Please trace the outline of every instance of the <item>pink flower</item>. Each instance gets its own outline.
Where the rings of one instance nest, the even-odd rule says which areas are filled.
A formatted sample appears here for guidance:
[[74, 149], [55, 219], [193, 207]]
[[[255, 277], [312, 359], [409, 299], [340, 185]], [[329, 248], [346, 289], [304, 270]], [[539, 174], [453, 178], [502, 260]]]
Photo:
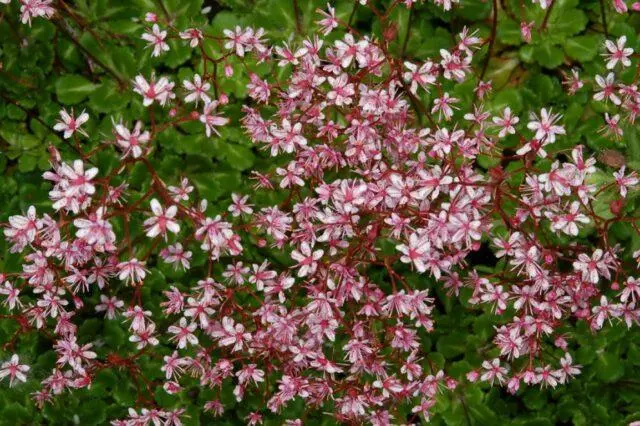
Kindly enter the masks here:
[[236, 55], [240, 57], [244, 57], [245, 49], [246, 45], [247, 45], [252, 34], [252, 29], [247, 29], [243, 30], [238, 26], [236, 26], [234, 31], [228, 30], [223, 30], [225, 37], [227, 40], [224, 46], [227, 49], [235, 50]]
[[134, 331], [134, 334], [130, 336], [129, 341], [136, 344], [136, 348], [139, 350], [144, 349], [148, 345], [155, 346], [159, 344], [159, 340], [154, 336], [155, 328], [155, 323], [149, 323], [146, 327]]
[[250, 204], [247, 203], [249, 196], [247, 195], [243, 196], [233, 193], [232, 196], [232, 204], [229, 206], [228, 211], [231, 212], [233, 217], [237, 217], [243, 214], [249, 215], [253, 213], [253, 209], [252, 209]]
[[88, 121], [90, 115], [84, 111], [75, 119], [73, 115], [73, 110], [70, 115], [65, 109], [61, 109], [59, 113], [62, 120], [56, 123], [53, 128], [57, 131], [64, 132], [63, 137], [68, 140], [75, 132], [79, 132], [86, 137], [88, 137], [87, 133], [84, 130], [80, 129], [80, 126]]
[[188, 326], [186, 318], [182, 317], [179, 322], [179, 325], [173, 325], [168, 328], [168, 332], [175, 335], [170, 339], [179, 341], [177, 347], [180, 349], [186, 348], [187, 344], [196, 345], [198, 344], [198, 338], [192, 333], [196, 330], [197, 324], [195, 323], [190, 323]]
[[141, 38], [149, 43], [148, 47], [153, 47], [152, 57], [159, 57], [162, 53], [170, 50], [169, 46], [165, 40], [167, 35], [167, 31], [161, 31], [158, 25], [154, 24], [151, 31], [143, 33]]
[[531, 117], [532, 121], [527, 124], [527, 128], [536, 132], [534, 138], [545, 144], [548, 143], [554, 143], [556, 139], [556, 135], [562, 135], [566, 134], [564, 127], [556, 124], [561, 117], [559, 114], [554, 114], [550, 111], [548, 111], [544, 108], [542, 108], [540, 114], [540, 118], [533, 114]]
[[3, 379], [8, 376], [10, 381], [9, 386], [13, 387], [16, 378], [20, 381], [26, 382], [26, 374], [30, 369], [28, 365], [20, 364], [19, 356], [16, 354], [14, 354], [9, 361], [4, 362], [0, 367], [0, 379]]
[[637, 172], [632, 172], [628, 175], [625, 176], [625, 172], [626, 166], [622, 166], [619, 171], [613, 173], [614, 178], [616, 183], [619, 188], [619, 193], [624, 199], [627, 195], [628, 187], [637, 185], [640, 181], [636, 173]]
[[501, 385], [505, 381], [505, 375], [509, 372], [505, 367], [501, 367], [499, 358], [495, 358], [490, 362], [485, 360], [482, 364], [482, 366], [486, 371], [481, 375], [480, 380], [490, 382], [492, 386], [496, 378]]
[[26, 216], [14, 215], [9, 217], [9, 226], [4, 229], [4, 234], [7, 239], [12, 242], [11, 252], [13, 253], [22, 251], [27, 245], [34, 241], [37, 233], [43, 226], [42, 221], [37, 218], [35, 206], [29, 206]]
[[212, 132], [219, 136], [220, 136], [219, 132], [214, 128], [219, 126], [223, 126], [229, 123], [229, 119], [227, 118], [216, 115], [215, 111], [219, 102], [214, 101], [212, 102], [205, 102], [203, 113], [200, 116], [200, 121], [205, 125], [205, 129], [207, 137], [210, 137]]
[[232, 318], [224, 317], [222, 320], [222, 330], [212, 332], [212, 337], [219, 338], [219, 343], [220, 347], [233, 345], [232, 351], [234, 352], [242, 350], [244, 343], [252, 340], [251, 334], [245, 331], [244, 325], [235, 322]]
[[536, 21], [532, 21], [528, 23], [524, 21], [523, 20], [520, 24], [520, 30], [522, 39], [527, 43], [530, 43], [532, 38], [532, 31], [531, 31]]
[[173, 201], [178, 204], [181, 201], [185, 201], [189, 200], [189, 194], [193, 191], [194, 187], [190, 184], [188, 178], [182, 178], [180, 182], [180, 187], [172, 186], [168, 186], [168, 190], [173, 196]]
[[506, 107], [503, 113], [503, 117], [494, 117], [493, 121], [500, 129], [498, 136], [502, 138], [510, 134], [515, 134], [515, 130], [514, 126], [519, 122], [519, 118], [516, 116], [512, 116], [511, 109], [510, 107]]
[[131, 284], [136, 284], [142, 282], [146, 276], [147, 271], [144, 267], [145, 263], [135, 258], [133, 258], [127, 261], [121, 262], [117, 265], [118, 271], [118, 278], [123, 281], [126, 281]]
[[352, 101], [351, 97], [355, 94], [354, 85], [348, 82], [348, 78], [347, 74], [343, 73], [337, 78], [332, 77], [328, 77], [328, 81], [332, 88], [332, 89], [327, 95], [327, 99], [332, 102], [339, 106], [350, 105]]
[[300, 246], [299, 250], [293, 250], [291, 254], [291, 258], [298, 262], [297, 269], [298, 267], [298, 277], [303, 277], [314, 274], [318, 265], [317, 261], [322, 258], [324, 251], [320, 249], [313, 251], [313, 247], [307, 242], [303, 242]]
[[145, 107], [151, 105], [154, 101], [158, 102], [163, 107], [170, 99], [174, 99], [175, 95], [172, 91], [175, 83], [170, 82], [167, 78], [162, 77], [156, 82], [153, 74], [149, 82], [143, 77], [139, 75], [135, 77], [134, 84], [134, 91], [143, 96], [143, 104]]
[[[31, 25], [31, 18], [42, 17], [46, 19], [51, 19], [55, 13], [55, 9], [51, 6], [52, 0], [21, 0], [21, 5], [20, 9], [21, 15], [21, 22], [24, 24], [29, 23], [27, 24]], [[4, 1], [4, 3], [8, 3], [8, 1]]]
[[335, 8], [331, 7], [332, 6], [327, 2], [327, 11], [319, 9], [316, 11], [323, 16], [323, 19], [317, 22], [321, 29], [322, 34], [326, 36], [331, 33], [333, 29], [337, 28], [339, 24], [335, 14]]
[[437, 70], [431, 61], [427, 61], [418, 68], [418, 66], [406, 60], [403, 65], [408, 69], [403, 75], [404, 80], [410, 84], [410, 92], [416, 95], [418, 86], [419, 86], [428, 91], [428, 86], [432, 85], [436, 82], [437, 74]]
[[174, 219], [177, 213], [177, 206], [173, 205], [164, 210], [157, 199], [152, 199], [150, 203], [153, 216], [144, 221], [144, 225], [146, 228], [146, 235], [150, 238], [154, 238], [160, 234], [166, 238], [168, 230], [176, 235], [180, 230], [180, 226]]
[[14, 287], [10, 282], [6, 281], [0, 289], [0, 294], [6, 296], [6, 300], [2, 303], [8, 307], [9, 311], [13, 311], [16, 307], [21, 307], [22, 303], [18, 297], [20, 293], [20, 290]]
[[194, 48], [198, 46], [204, 37], [202, 31], [198, 29], [193, 28], [189, 28], [184, 31], [179, 33], [180, 38], [184, 40], [188, 40], [190, 47]]
[[100, 301], [102, 302], [95, 307], [96, 312], [106, 312], [106, 319], [114, 319], [116, 315], [116, 311], [120, 309], [124, 306], [124, 301], [117, 299], [114, 295], [110, 298], [105, 295], [100, 295]]
[[609, 100], [616, 105], [621, 105], [621, 100], [617, 95], [615, 89], [615, 77], [614, 73], [609, 73], [606, 78], [606, 79], [599, 75], [596, 75], [595, 79], [597, 84], [602, 90], [593, 95], [593, 99], [595, 100], [607, 102]]
[[116, 145], [122, 149], [123, 153], [122, 158], [124, 159], [129, 157], [136, 158], [140, 158], [143, 153], [143, 147], [150, 142], [150, 135], [148, 131], [141, 132], [142, 122], [138, 121], [134, 127], [133, 131], [129, 131], [122, 123], [115, 124], [116, 140]]
[[182, 244], [178, 242], [178, 243], [169, 246], [165, 249], [160, 252], [160, 256], [164, 259], [165, 263], [174, 264], [176, 269], [181, 265], [183, 269], [187, 270], [190, 269], [190, 260], [192, 256], [192, 252], [184, 250]]
[[608, 60], [606, 67], [610, 70], [614, 68], [619, 62], [622, 64], [623, 68], [631, 66], [631, 61], [629, 58], [634, 52], [633, 48], [629, 47], [625, 48], [625, 44], [627, 40], [626, 36], [622, 35], [615, 44], [612, 40], [605, 40], [605, 46], [609, 53], [604, 55]]
[[457, 103], [460, 99], [450, 97], [450, 95], [445, 92], [442, 96], [434, 100], [434, 104], [431, 111], [433, 113], [440, 112], [440, 117], [444, 116], [445, 120], [449, 121], [453, 115], [453, 109], [458, 109], [457, 107], [453, 107], [452, 104]]
[[606, 265], [604, 254], [601, 249], [595, 249], [591, 257], [590, 257], [583, 253], [579, 255], [577, 260], [573, 263], [574, 270], [582, 273], [582, 280], [597, 284], [599, 281], [599, 275], [601, 274], [608, 278], [610, 276], [607, 264]]
[[189, 93], [184, 99], [185, 103], [195, 102], [197, 106], [199, 100], [202, 100], [205, 104], [211, 103], [211, 99], [207, 92], [211, 86], [209, 82], [203, 82], [199, 74], [195, 74], [193, 77], [193, 82], [186, 80], [183, 81], [183, 86]]

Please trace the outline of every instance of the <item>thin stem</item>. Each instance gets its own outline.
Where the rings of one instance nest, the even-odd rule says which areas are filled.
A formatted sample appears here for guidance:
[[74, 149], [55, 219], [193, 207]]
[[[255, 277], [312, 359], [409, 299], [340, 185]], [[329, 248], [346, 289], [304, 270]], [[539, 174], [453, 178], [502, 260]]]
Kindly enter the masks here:
[[544, 30], [546, 30], [550, 16], [555, 5], [556, 1], [554, 0], [552, 0], [552, 1], [547, 11], [543, 20], [543, 22], [540, 29], [543, 31]]
[[601, 13], [602, 23], [604, 31], [605, 36], [608, 38], [608, 29], [606, 15], [605, 5], [603, 0], [599, 0]]
[[498, 5], [497, 0], [493, 0], [493, 9], [492, 26], [491, 31], [488, 48], [487, 56], [483, 65], [479, 80], [482, 81], [486, 73], [491, 56], [492, 56], [496, 38], [497, 28]]
[[293, 6], [295, 17], [296, 31], [299, 35], [303, 34], [302, 25], [302, 19], [301, 12], [299, 7], [298, 0], [293, 0]]

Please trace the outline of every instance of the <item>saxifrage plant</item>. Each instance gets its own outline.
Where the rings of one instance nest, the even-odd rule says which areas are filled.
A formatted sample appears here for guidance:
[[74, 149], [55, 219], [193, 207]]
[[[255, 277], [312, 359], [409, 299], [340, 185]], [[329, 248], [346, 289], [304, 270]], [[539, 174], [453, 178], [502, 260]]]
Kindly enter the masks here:
[[[159, 64], [127, 81], [116, 63], [92, 60], [115, 80], [104, 91], [125, 91], [137, 105], [124, 117], [118, 112], [118, 94], [93, 101], [110, 115], [97, 144], [86, 145], [92, 115], [78, 108], [63, 107], [53, 127], [63, 142], [48, 146], [48, 206], [9, 217], [4, 232], [16, 268], [4, 268], [2, 293], [14, 333], [4, 342], [11, 356], [0, 369], [11, 385], [36, 379], [20, 357], [21, 341], [38, 334], [55, 353], [54, 368], [37, 378], [42, 386], [31, 395], [39, 407], [91, 386], [107, 370], [125, 371], [135, 390], [135, 400], [113, 425], [180, 424], [203, 412], [223, 416], [230, 391], [235, 402], [257, 397], [245, 421], [254, 425], [281, 414], [290, 425], [324, 418], [343, 423], [413, 424], [440, 412], [445, 423], [450, 400], [460, 399], [467, 422], [483, 422], [484, 412], [469, 414], [461, 390], [480, 380], [514, 395], [527, 386], [540, 390], [564, 386], [583, 370], [574, 360], [583, 343], [573, 335], [582, 327], [595, 333], [607, 326], [631, 328], [639, 324], [640, 281], [636, 279], [640, 251], [620, 243], [625, 233], [639, 235], [636, 205], [637, 167], [609, 149], [602, 152], [599, 166], [589, 148], [570, 136], [582, 111], [543, 103], [527, 112], [521, 99], [506, 90], [493, 96], [495, 82], [489, 78], [499, 39], [499, 10], [519, 25], [520, 57], [554, 69], [559, 50], [552, 37], [536, 41], [534, 32], [547, 33], [556, 1], [528, 5], [490, 4], [489, 32], [462, 25], [451, 44], [422, 59], [408, 53], [416, 1], [358, 2], [343, 19], [330, 4], [317, 11], [317, 35], [303, 36], [299, 3], [293, 2], [297, 38], [272, 44], [268, 32], [257, 26], [209, 27], [203, 18], [186, 23], [161, 4], [144, 15], [140, 37], [152, 58], [196, 52], [197, 60], [171, 77]], [[594, 43], [604, 59], [597, 59], [591, 70], [568, 67], [562, 81], [569, 95], [586, 97], [603, 123], [594, 129], [607, 144], [637, 137], [634, 123], [639, 110], [638, 61], [627, 34]], [[232, 192], [228, 201], [206, 202], [217, 182], [232, 177], [213, 173], [188, 174], [156, 152], [185, 142], [184, 153], [197, 152], [212, 138], [241, 138], [231, 131], [238, 124], [265, 161], [255, 165], [252, 150], [242, 145], [227, 145], [219, 155], [234, 160], [253, 182], [244, 192]], [[492, 335], [490, 344], [476, 348], [475, 363], [447, 365], [459, 352], [457, 339], [471, 338], [459, 331], [438, 340], [438, 352], [430, 350], [430, 337], [446, 319], [454, 299], [469, 311], [480, 310]], [[61, 16], [86, 25], [70, 3], [21, 0], [19, 14], [23, 25], [45, 17], [65, 29]], [[59, 100], [74, 106], [97, 88], [81, 76], [68, 75], [55, 82]], [[189, 413], [180, 401], [191, 386], [211, 391]], [[81, 318], [120, 331], [88, 340]], [[364, 33], [352, 22], [359, 7], [370, 12], [371, 33]], [[567, 56], [586, 56], [592, 41], [574, 40]], [[427, 9], [445, 18], [456, 2], [437, 1]], [[631, 14], [638, 5], [615, 1], [612, 10]], [[238, 85], [247, 91], [247, 102], [231, 102]], [[538, 90], [555, 90], [543, 77]], [[404, 29], [395, 20], [407, 12]], [[616, 362], [604, 354], [602, 363]]]

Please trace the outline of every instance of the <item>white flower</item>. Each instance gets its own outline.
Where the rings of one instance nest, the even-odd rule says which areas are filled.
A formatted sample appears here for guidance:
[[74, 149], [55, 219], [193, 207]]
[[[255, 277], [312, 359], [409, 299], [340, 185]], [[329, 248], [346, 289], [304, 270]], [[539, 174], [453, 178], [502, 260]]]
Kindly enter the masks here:
[[559, 114], [553, 114], [550, 110], [548, 111], [544, 108], [542, 108], [540, 114], [540, 118], [533, 114], [532, 115], [532, 120], [527, 125], [528, 128], [536, 132], [534, 137], [539, 141], [543, 141], [545, 143], [554, 143], [556, 139], [556, 135], [562, 135], [566, 134], [564, 127], [556, 124], [561, 117]]
[[123, 151], [123, 159], [128, 157], [137, 158], [141, 157], [142, 153], [142, 147], [150, 141], [150, 135], [148, 131], [141, 132], [142, 122], [138, 121], [132, 131], [130, 131], [121, 123], [115, 125], [116, 137], [116, 143]]
[[152, 199], [150, 203], [151, 209], [154, 216], [151, 217], [144, 221], [144, 225], [146, 228], [146, 234], [150, 239], [162, 234], [166, 239], [167, 230], [175, 234], [180, 231], [180, 226], [174, 219], [177, 213], [177, 206], [173, 205], [164, 210], [157, 199]]
[[626, 36], [622, 35], [615, 44], [612, 40], [605, 40], [605, 46], [609, 53], [606, 53], [602, 56], [608, 57], [608, 61], [606, 65], [607, 69], [614, 69], [619, 61], [623, 67], [627, 67], [631, 65], [631, 61], [629, 58], [634, 52], [633, 48], [629, 47], [625, 48], [625, 44], [627, 40]]
[[304, 277], [315, 272], [317, 268], [317, 261], [324, 255], [324, 251], [320, 249], [312, 252], [312, 247], [305, 241], [300, 246], [300, 250], [293, 250], [291, 254], [292, 259], [298, 261], [297, 267], [299, 267], [298, 273], [298, 277]]
[[26, 382], [26, 374], [30, 369], [30, 367], [26, 365], [20, 364], [19, 356], [16, 354], [14, 354], [9, 361], [3, 363], [0, 367], [0, 380], [8, 376], [10, 381], [9, 386], [12, 387], [16, 378], [22, 382]]
[[609, 73], [606, 78], [606, 79], [599, 75], [596, 75], [595, 79], [597, 84], [602, 90], [594, 94], [593, 99], [599, 101], [603, 101], [605, 102], [609, 100], [616, 105], [621, 105], [621, 100], [617, 95], [615, 89], [615, 77], [614, 73]]
[[158, 25], [154, 24], [151, 32], [145, 33], [141, 36], [142, 39], [148, 41], [149, 43], [148, 47], [153, 47], [152, 57], [160, 56], [162, 53], [170, 50], [169, 46], [165, 40], [167, 35], [167, 31], [161, 31]]
[[64, 132], [63, 135], [64, 139], [69, 139], [76, 131], [84, 135], [84, 136], [88, 136], [86, 132], [80, 128], [81, 125], [87, 122], [89, 118], [89, 114], [84, 111], [76, 118], [73, 117], [73, 110], [70, 115], [65, 109], [61, 109], [59, 113], [62, 120], [56, 123], [53, 128], [57, 131]]
[[204, 38], [202, 31], [198, 29], [190, 28], [181, 33], [180, 31], [179, 35], [181, 39], [190, 41], [189, 45], [193, 48], [197, 47], [202, 39]]
[[503, 113], [503, 117], [493, 117], [493, 121], [500, 129], [498, 136], [501, 138], [505, 137], [508, 134], [515, 134], [515, 130], [514, 125], [519, 124], [519, 117], [515, 116], [512, 116], [512, 113], [510, 107], [506, 107]]
[[140, 261], [136, 258], [132, 258], [132, 259], [128, 261], [120, 262], [117, 266], [119, 271], [118, 276], [120, 280], [124, 281], [128, 281], [132, 283], [142, 282], [146, 276], [145, 262]]
[[203, 82], [201, 77], [199, 74], [195, 74], [193, 78], [193, 82], [186, 80], [183, 81], [183, 86], [189, 93], [184, 99], [185, 103], [195, 102], [197, 106], [199, 100], [203, 100], [207, 104], [211, 102], [211, 98], [207, 93], [211, 86], [211, 84], [207, 82]]
[[225, 125], [229, 123], [229, 119], [224, 117], [219, 116], [215, 114], [215, 110], [218, 104], [216, 100], [212, 102], [205, 103], [203, 112], [200, 116], [200, 120], [205, 126], [205, 130], [207, 137], [210, 137], [212, 132], [213, 132], [220, 136], [219, 132], [215, 128], [215, 126], [221, 126]]

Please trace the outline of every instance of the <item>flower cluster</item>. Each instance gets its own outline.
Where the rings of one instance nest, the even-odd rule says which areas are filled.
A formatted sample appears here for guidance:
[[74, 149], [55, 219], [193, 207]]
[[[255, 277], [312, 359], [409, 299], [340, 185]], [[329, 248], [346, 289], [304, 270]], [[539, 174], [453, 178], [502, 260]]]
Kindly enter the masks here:
[[[220, 91], [218, 81], [234, 73], [195, 75], [178, 86], [167, 77], [137, 76], [131, 87], [147, 108], [165, 116], [166, 123], [113, 123], [113, 132], [100, 149], [118, 150], [121, 164], [106, 173], [94, 165], [92, 154], [79, 150], [77, 159], [66, 160], [52, 147], [51, 170], [42, 176], [51, 183], [51, 211], [12, 216], [3, 231], [13, 253], [22, 255], [22, 271], [4, 273], [0, 290], [7, 308], [25, 329], [47, 332], [57, 356], [56, 366], [34, 397], [41, 405], [67, 390], [89, 387], [100, 370], [119, 367], [140, 375], [136, 360], [162, 343], [174, 347], [162, 360], [163, 390], [173, 396], [194, 383], [217, 390], [231, 383], [237, 402], [250, 392], [265, 395], [264, 409], [247, 417], [248, 424], [258, 424], [268, 412], [284, 412], [294, 399], [303, 399], [307, 408], [329, 410], [337, 421], [393, 424], [396, 406], [407, 404], [415, 415], [428, 419], [439, 393], [454, 390], [462, 384], [430, 359], [425, 340], [438, 326], [437, 288], [469, 307], [490, 312], [495, 320], [494, 346], [463, 380], [501, 384], [514, 394], [523, 385], [557, 387], [581, 372], [573, 362], [569, 323], [583, 320], [596, 332], [608, 322], [639, 324], [640, 281], [634, 277], [640, 255], [609, 243], [607, 234], [614, 223], [627, 223], [638, 233], [636, 219], [624, 211], [625, 200], [640, 180], [623, 166], [606, 174], [582, 145], [557, 148], [567, 133], [561, 112], [548, 107], [524, 117], [508, 107], [490, 111], [491, 82], [479, 79], [472, 102], [458, 98], [453, 89], [475, 77], [474, 53], [487, 42], [465, 27], [452, 48], [422, 62], [395, 56], [389, 47], [394, 35], [362, 36], [338, 19], [330, 5], [317, 22], [325, 37], [343, 26], [347, 30], [333, 41], [317, 37], [271, 46], [263, 29], [235, 27], [214, 38], [224, 55], [204, 60], [219, 65], [231, 56], [245, 65], [250, 101], [243, 108], [242, 126], [257, 149], [270, 156], [269, 168], [252, 171], [256, 191], [275, 194], [273, 198], [233, 194], [226, 213], [197, 198], [188, 177], [165, 183], [147, 157], [160, 133], [180, 123], [193, 122], [210, 138], [231, 121], [224, 113], [229, 97]], [[615, 72], [630, 66], [633, 53], [623, 37], [605, 42], [607, 77], [597, 76], [594, 100], [615, 105], [617, 114], [606, 116], [605, 137], [623, 138], [622, 122], [633, 123], [640, 108], [638, 86], [617, 81]], [[129, 355], [99, 354], [95, 342], [79, 343], [77, 316], [87, 310], [128, 324]], [[156, 57], [169, 51], [168, 39], [177, 38], [196, 50], [207, 36], [197, 28], [175, 28], [152, 13], [145, 18], [151, 26], [142, 36]], [[161, 306], [152, 306], [142, 290], [161, 262], [200, 274], [200, 280], [165, 287]], [[179, 424], [184, 411], [150, 407], [131, 411], [114, 425]], [[62, 110], [55, 128], [66, 138], [86, 136], [81, 127], [90, 116]], [[25, 381], [28, 369], [15, 355], [0, 368], [0, 377]], [[48, 1], [23, 1], [23, 20], [53, 13]], [[469, 262], [470, 254], [491, 256], [499, 266], [490, 275]], [[147, 185], [141, 191], [130, 188], [133, 167], [146, 172]], [[577, 69], [565, 81], [569, 91], [585, 90]], [[595, 199], [605, 193], [613, 197], [609, 211], [595, 211]], [[203, 409], [219, 416], [226, 409], [220, 399], [207, 401]], [[263, 61], [282, 71], [283, 79], [257, 71]], [[141, 251], [135, 244], [145, 239], [152, 241]], [[435, 0], [447, 10], [455, 2]], [[505, 140], [513, 141], [513, 149], [503, 149]], [[152, 396], [155, 384], [143, 382]]]

